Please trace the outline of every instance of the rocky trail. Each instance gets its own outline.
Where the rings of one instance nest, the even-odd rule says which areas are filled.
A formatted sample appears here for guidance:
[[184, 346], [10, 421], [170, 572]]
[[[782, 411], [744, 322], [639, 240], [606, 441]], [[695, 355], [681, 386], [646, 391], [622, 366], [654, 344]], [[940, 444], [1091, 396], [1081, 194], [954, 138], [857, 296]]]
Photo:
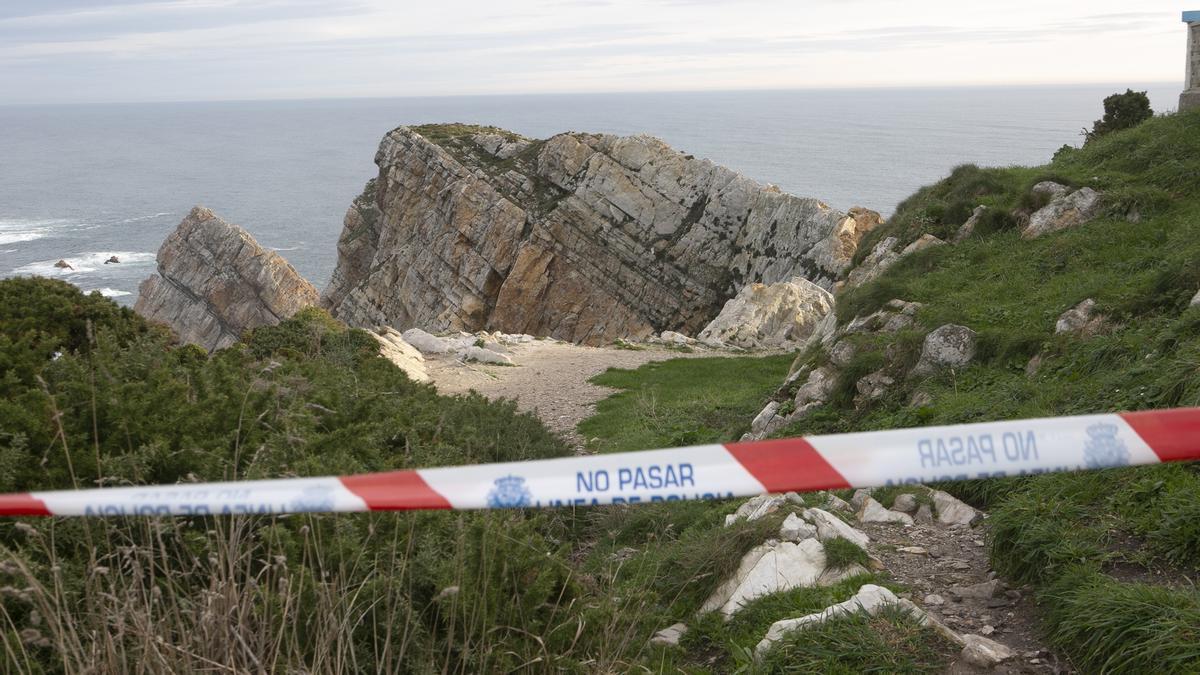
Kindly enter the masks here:
[[930, 523], [906, 527], [883, 523], [862, 524], [861, 529], [873, 538], [867, 550], [878, 559], [894, 580], [910, 589], [910, 594], [901, 594], [924, 609], [928, 614], [956, 632], [985, 636], [1011, 649], [1016, 656], [989, 671], [961, 660], [950, 669], [952, 673], [994, 672], [1005, 673], [1070, 673], [1074, 670], [1045, 647], [1037, 634], [1037, 611], [1028, 589], [1009, 586], [992, 571], [986, 554], [986, 520], [974, 528], [964, 525], [947, 526]]
[[[987, 516], [943, 492], [916, 485], [905, 492], [875, 493], [893, 505], [890, 509], [874, 499], [870, 490], [857, 490], [849, 503], [831, 493], [764, 495], [746, 501], [725, 521], [727, 526], [740, 519], [755, 520], [773, 514], [787, 514], [777, 535], [746, 554], [735, 575], [725, 581], [705, 605], [731, 616], [756, 598], [801, 587], [826, 586], [869, 571], [856, 563], [837, 569], [828, 564], [824, 547], [831, 539], [845, 539], [863, 547], [870, 559], [870, 567], [908, 590], [897, 594], [883, 587], [864, 583], [853, 597], [817, 613], [777, 620], [754, 649], [760, 658], [790, 634], [847, 612], [863, 611], [872, 616], [888, 606], [895, 607], [938, 632], [961, 651], [950, 661], [946, 673], [1064, 674], [1076, 671], [1046, 648], [1036, 633], [1037, 615], [1029, 589], [1009, 586], [991, 570], [986, 551]], [[681, 623], [654, 637], [658, 644], [675, 644], [688, 630]]]

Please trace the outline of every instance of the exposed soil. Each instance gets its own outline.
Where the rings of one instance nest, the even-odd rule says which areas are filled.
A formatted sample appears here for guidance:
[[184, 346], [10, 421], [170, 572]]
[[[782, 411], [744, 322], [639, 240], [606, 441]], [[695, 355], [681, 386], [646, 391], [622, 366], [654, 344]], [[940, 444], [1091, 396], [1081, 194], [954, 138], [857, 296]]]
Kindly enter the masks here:
[[584, 441], [575, 430], [578, 423], [595, 413], [595, 403], [616, 391], [590, 383], [590, 379], [610, 368], [632, 369], [649, 362], [669, 359], [736, 355], [732, 352], [712, 351], [699, 348], [689, 353], [651, 344], [637, 350], [583, 346], [546, 340], [505, 346], [516, 366], [489, 365], [477, 363], [464, 363], [452, 355], [426, 355], [426, 369], [440, 393], [453, 394], [473, 390], [491, 399], [514, 398], [520, 410], [534, 413], [553, 431], [561, 435], [579, 453], [584, 452]]

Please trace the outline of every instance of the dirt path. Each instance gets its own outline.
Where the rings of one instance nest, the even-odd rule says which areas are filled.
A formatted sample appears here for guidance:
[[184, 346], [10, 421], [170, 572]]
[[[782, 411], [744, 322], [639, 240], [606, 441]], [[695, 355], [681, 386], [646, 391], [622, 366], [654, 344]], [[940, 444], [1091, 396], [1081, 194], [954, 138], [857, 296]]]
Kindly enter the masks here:
[[638, 350], [583, 346], [551, 341], [536, 341], [527, 343], [507, 345], [508, 354], [517, 365], [509, 366], [463, 363], [451, 355], [436, 357], [426, 355], [426, 368], [439, 392], [448, 394], [463, 393], [474, 390], [490, 399], [508, 398], [516, 400], [519, 409], [534, 413], [553, 431], [561, 435], [581, 454], [584, 450], [584, 441], [575, 430], [578, 423], [593, 414], [596, 402], [614, 393], [613, 389], [592, 384], [588, 380], [611, 367], [631, 369], [649, 362], [671, 359], [734, 355], [733, 353], [698, 349], [690, 353], [650, 345]]
[[1009, 586], [991, 570], [985, 540], [986, 522], [977, 527], [933, 525], [898, 526], [890, 524], [856, 524], [871, 537], [870, 552], [880, 559], [892, 577], [911, 590], [911, 600], [956, 632], [980, 634], [1007, 646], [1017, 652], [1017, 658], [992, 670], [983, 671], [961, 662], [954, 663], [949, 672], [959, 674], [980, 672], [1057, 674], [1073, 672], [1072, 668], [1047, 649], [1037, 633], [1037, 611], [1029, 589]]

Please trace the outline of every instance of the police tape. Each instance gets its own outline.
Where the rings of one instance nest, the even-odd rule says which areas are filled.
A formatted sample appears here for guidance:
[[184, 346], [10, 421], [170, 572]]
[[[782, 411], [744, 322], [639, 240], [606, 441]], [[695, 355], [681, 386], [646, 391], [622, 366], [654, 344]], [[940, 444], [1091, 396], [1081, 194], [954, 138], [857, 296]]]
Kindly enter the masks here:
[[286, 513], [546, 507], [663, 502], [931, 482], [944, 480], [981, 479], [1200, 459], [1200, 408], [1118, 413], [903, 429], [685, 447], [613, 454], [342, 476], [36, 492], [0, 495], [0, 515], [120, 516], [141, 515], [282, 514]]

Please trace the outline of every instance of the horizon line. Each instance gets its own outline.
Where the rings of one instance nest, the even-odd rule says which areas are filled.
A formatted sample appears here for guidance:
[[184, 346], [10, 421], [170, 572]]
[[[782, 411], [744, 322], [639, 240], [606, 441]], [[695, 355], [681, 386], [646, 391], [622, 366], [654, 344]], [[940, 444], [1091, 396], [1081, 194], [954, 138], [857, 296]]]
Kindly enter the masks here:
[[492, 92], [436, 94], [293, 96], [250, 98], [176, 99], [143, 99], [76, 101], [50, 101], [0, 102], [0, 107], [101, 105], [162, 105], [208, 103], [276, 103], [293, 102], [394, 100], [464, 98], [588, 96], [679, 94], [756, 93], [811, 91], [877, 91], [1029, 88], [1114, 86], [1123, 87], [1172, 84], [1175, 80], [1146, 80], [1136, 82], [1094, 81], [967, 84], [963, 83], [893, 85], [817, 86], [697, 89], [651, 89], [536, 92]]

